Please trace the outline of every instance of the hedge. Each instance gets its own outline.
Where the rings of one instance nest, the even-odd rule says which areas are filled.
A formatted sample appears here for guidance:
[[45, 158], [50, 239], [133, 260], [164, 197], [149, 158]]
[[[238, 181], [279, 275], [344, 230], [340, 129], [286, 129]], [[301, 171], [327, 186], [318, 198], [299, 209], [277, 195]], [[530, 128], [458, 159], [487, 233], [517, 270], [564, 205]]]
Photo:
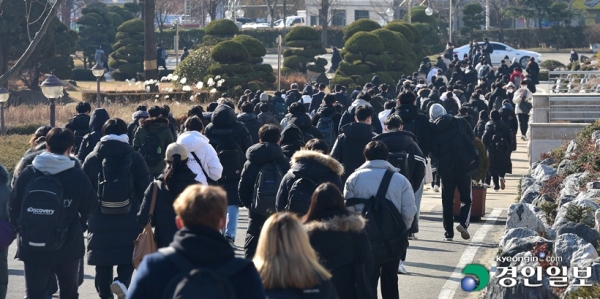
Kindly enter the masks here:
[[[247, 35], [242, 34], [234, 37], [232, 40], [241, 43], [246, 49], [251, 57], [262, 57], [266, 55], [266, 50], [263, 44], [257, 39]], [[261, 61], [262, 63], [262, 58]]]
[[540, 40], [544, 41], [547, 47], [564, 48], [580, 48], [589, 46], [586, 40], [586, 36], [584, 32], [586, 26], [570, 26], [564, 27], [554, 26], [550, 28], [543, 28], [541, 31], [537, 28], [523, 29], [503, 29], [503, 38], [502, 40], [498, 29], [491, 30], [487, 31], [483, 30], [474, 30], [472, 39], [470, 36], [458, 36], [455, 40], [456, 46], [462, 46], [474, 38], [481, 41], [485, 36], [494, 41], [499, 41], [516, 48], [531, 48], [540, 47]]
[[[186, 47], [190, 49], [202, 42], [202, 39], [205, 35], [205, 30], [198, 28], [196, 29], [179, 30], [179, 48], [182, 49]], [[161, 42], [164, 48], [169, 49], [174, 49], [174, 38], [176, 34], [176, 30], [163, 30], [162, 34], [161, 32], [156, 32], [155, 36], [157, 41]]]
[[358, 32], [348, 39], [345, 45], [346, 50], [352, 53], [365, 55], [370, 54], [376, 54], [382, 52], [384, 49], [384, 45], [378, 36], [372, 33], [366, 32]]
[[233, 36], [239, 32], [237, 25], [233, 21], [226, 19], [220, 19], [218, 20], [213, 20], [206, 26], [205, 31], [207, 35], [224, 36]]
[[360, 19], [358, 20], [353, 22], [345, 27], [343, 31], [344, 36], [344, 40], [348, 39], [356, 33], [359, 32], [364, 31], [368, 32], [381, 28], [381, 26], [376, 22], [372, 20], [368, 19]]

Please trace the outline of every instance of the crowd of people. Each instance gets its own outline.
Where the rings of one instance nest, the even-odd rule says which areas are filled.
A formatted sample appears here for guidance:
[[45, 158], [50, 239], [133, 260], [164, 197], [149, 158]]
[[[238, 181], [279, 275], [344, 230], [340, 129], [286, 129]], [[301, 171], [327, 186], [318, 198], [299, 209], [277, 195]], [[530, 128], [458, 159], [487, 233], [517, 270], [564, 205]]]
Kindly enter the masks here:
[[[461, 59], [452, 54], [452, 46], [434, 63], [424, 58], [418, 72], [400, 79], [395, 89], [375, 76], [372, 81], [348, 93], [343, 85], [335, 85], [329, 94], [325, 84], [306, 85], [301, 91], [298, 84], [270, 95], [262, 91], [246, 90], [236, 103], [226, 93], [216, 103], [191, 108], [184, 123], [178, 124], [167, 106], [137, 107], [129, 124], [81, 101], [76, 107], [77, 115], [63, 128], [41, 127], [32, 136], [29, 148], [14, 171], [8, 196], [8, 173], [0, 167], [0, 195], [5, 208], [0, 207], [0, 219], [19, 235], [17, 258], [24, 262], [27, 298], [49, 298], [58, 290], [61, 298], [76, 298], [83, 279], [83, 263], [95, 266], [95, 287], [100, 298], [162, 298], [166, 291], [183, 295], [200, 287], [208, 294], [225, 290], [240, 298], [306, 298], [301, 294], [312, 294], [310, 298], [377, 298], [378, 281], [383, 299], [399, 298], [398, 273], [407, 273], [404, 263], [410, 240], [417, 239], [421, 199], [427, 184], [442, 196], [444, 241], [452, 241], [456, 230], [463, 239], [469, 239], [472, 174], [460, 160], [469, 159], [468, 144], [478, 137], [486, 147], [491, 161], [488, 176], [483, 183], [497, 191], [506, 188], [505, 175], [512, 172], [511, 154], [516, 148], [518, 130], [525, 141], [532, 98], [540, 67], [532, 59], [524, 70], [505, 58], [497, 69], [490, 66], [489, 49], [474, 42], [470, 53]], [[132, 281], [134, 241], [148, 222], [154, 227], [158, 252], [145, 257]], [[234, 258], [240, 206], [249, 209], [249, 222], [243, 247], [245, 260]], [[460, 194], [461, 207], [458, 226], [454, 226], [453, 201], [455, 188]], [[6, 292], [6, 266], [0, 269], [0, 295]], [[1, 260], [6, 265], [7, 247]]]

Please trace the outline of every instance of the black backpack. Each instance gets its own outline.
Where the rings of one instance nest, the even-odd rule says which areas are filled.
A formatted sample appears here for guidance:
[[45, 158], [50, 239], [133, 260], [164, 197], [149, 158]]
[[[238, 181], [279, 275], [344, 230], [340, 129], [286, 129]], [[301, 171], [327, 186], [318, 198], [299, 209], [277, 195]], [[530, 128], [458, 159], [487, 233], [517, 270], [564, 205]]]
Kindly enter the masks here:
[[78, 153], [83, 140], [84, 136], [91, 132], [89, 131], [91, 130], [75, 130], [74, 133], [75, 138], [74, 143], [73, 154], [75, 154], [76, 155]]
[[473, 143], [470, 139], [466, 132], [465, 124], [466, 120], [462, 120], [457, 118], [453, 120], [458, 124], [458, 132], [452, 141], [452, 151], [454, 166], [458, 174], [466, 176], [471, 176], [477, 172], [480, 162], [478, 153]]
[[55, 177], [51, 175], [47, 175], [33, 168], [33, 171], [38, 175], [27, 183], [25, 190], [21, 208], [20, 216], [18, 221], [19, 243], [22, 249], [27, 251], [42, 252], [50, 252], [58, 250], [63, 246], [66, 239], [69, 225], [67, 222], [63, 194], [63, 184]]
[[296, 213], [301, 216], [307, 213], [310, 203], [312, 195], [316, 189], [319, 185], [321, 180], [316, 180], [306, 177], [299, 177], [301, 178], [294, 177], [294, 182], [291, 187], [289, 191], [287, 205], [285, 209]]
[[352, 198], [347, 200], [347, 206], [351, 206], [359, 204], [364, 204], [362, 215], [367, 221], [365, 229], [369, 238], [373, 255], [377, 261], [382, 262], [396, 260], [405, 254], [409, 244], [405, 226], [400, 212], [390, 200], [386, 199], [386, 195], [392, 178], [395, 172], [390, 170], [386, 170], [376, 195], [368, 199], [364, 199]]
[[242, 169], [245, 162], [245, 157], [240, 145], [235, 141], [235, 137], [239, 134], [239, 129], [237, 129], [220, 141], [215, 148], [218, 157], [223, 167], [223, 171], [221, 177], [220, 182], [235, 182], [239, 181]]
[[283, 177], [283, 174], [276, 161], [273, 161], [262, 165], [259, 169], [254, 186], [253, 200], [250, 208], [251, 212], [267, 217], [276, 212], [276, 199], [280, 184]]
[[410, 181], [412, 177], [413, 170], [410, 162], [411, 154], [403, 150], [401, 151], [389, 152], [388, 162], [398, 169], [400, 169], [400, 173], [404, 176]]
[[131, 171], [133, 162], [131, 155], [127, 154], [122, 156], [108, 157], [102, 159], [101, 171], [98, 175], [98, 191], [97, 193], [100, 205], [101, 213], [111, 215], [129, 214], [132, 204], [133, 188], [131, 178]]
[[488, 151], [493, 154], [498, 154], [505, 153], [509, 151], [509, 147], [507, 138], [508, 138], [503, 132], [498, 130], [498, 128], [495, 124], [493, 127], [494, 131], [491, 138], [491, 142]]
[[164, 149], [161, 148], [160, 139], [159, 141], [158, 135], [160, 132], [169, 129], [169, 126], [164, 126], [155, 132], [151, 132], [148, 128], [148, 134], [143, 141], [139, 151], [144, 158], [148, 166], [151, 167], [158, 165], [163, 159], [162, 153]]
[[236, 299], [235, 289], [231, 283], [230, 278], [252, 264], [249, 260], [233, 258], [220, 267], [214, 270], [209, 268], [203, 267], [195, 268], [189, 260], [179, 253], [172, 247], [168, 247], [157, 250], [177, 267], [180, 273], [174, 277], [170, 279], [161, 298], [168, 299], [186, 299], [190, 298], [199, 299]]
[[336, 137], [334, 131], [335, 124], [332, 118], [338, 114], [335, 112], [329, 116], [325, 116], [321, 115], [316, 125], [316, 128], [321, 132], [323, 136], [323, 140], [328, 144], [329, 148], [332, 148], [334, 144]]

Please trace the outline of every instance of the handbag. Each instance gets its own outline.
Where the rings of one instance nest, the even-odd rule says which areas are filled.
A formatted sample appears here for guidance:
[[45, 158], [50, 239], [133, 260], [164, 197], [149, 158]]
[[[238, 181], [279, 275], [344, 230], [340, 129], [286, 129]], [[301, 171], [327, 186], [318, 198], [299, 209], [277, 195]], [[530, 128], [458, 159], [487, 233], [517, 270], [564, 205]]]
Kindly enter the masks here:
[[144, 227], [142, 231], [134, 242], [134, 247], [132, 261], [135, 269], [137, 269], [146, 255], [153, 253], [157, 251], [157, 246], [151, 223], [152, 218], [155, 206], [158, 188], [155, 180], [154, 184], [150, 208], [149, 213], [149, 218], [148, 222]]
[[424, 184], [430, 184], [432, 181], [433, 183], [433, 173], [430, 159], [428, 158], [426, 159], [425, 172]]

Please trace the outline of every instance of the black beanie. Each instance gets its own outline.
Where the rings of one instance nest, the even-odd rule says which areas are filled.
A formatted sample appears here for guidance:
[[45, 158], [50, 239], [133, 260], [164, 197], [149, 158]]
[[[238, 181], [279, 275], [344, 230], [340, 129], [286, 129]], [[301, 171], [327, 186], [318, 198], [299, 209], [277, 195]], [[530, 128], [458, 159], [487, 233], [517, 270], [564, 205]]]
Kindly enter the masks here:
[[401, 93], [399, 98], [401, 104], [412, 104], [415, 102], [416, 98], [415, 94], [411, 92], [404, 92], [406, 93]]

